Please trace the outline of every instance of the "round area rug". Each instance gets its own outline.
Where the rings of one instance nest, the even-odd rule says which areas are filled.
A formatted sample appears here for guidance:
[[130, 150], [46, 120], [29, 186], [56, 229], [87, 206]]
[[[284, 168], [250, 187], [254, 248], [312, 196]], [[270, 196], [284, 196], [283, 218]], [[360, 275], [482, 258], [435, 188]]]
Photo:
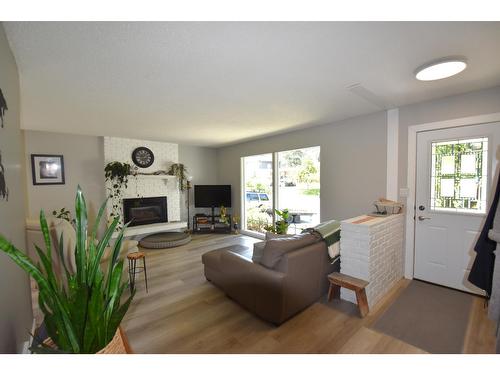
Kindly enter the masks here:
[[155, 249], [161, 249], [174, 247], [183, 245], [189, 243], [191, 240], [191, 236], [189, 233], [179, 232], [162, 232], [160, 233], [156, 233], [145, 237], [139, 241], [139, 245], [144, 248]]

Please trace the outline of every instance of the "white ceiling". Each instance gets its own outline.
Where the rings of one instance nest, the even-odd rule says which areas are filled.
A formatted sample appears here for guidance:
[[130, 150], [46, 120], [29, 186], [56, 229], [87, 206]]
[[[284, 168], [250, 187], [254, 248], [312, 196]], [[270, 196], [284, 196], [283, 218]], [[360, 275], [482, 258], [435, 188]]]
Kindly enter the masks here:
[[[384, 107], [398, 106], [499, 85], [500, 78], [500, 23], [446, 22], [323, 22], [251, 22], [118, 22], [5, 22], [4, 26], [18, 65], [21, 81], [22, 127], [27, 129], [160, 140], [211, 146], [218, 146], [308, 126], [312, 126], [377, 111]], [[436, 82], [419, 82], [412, 75], [415, 68], [431, 60], [450, 55], [464, 55], [469, 61], [468, 69], [458, 76]], [[362, 86], [351, 90], [347, 88], [355, 83]]]

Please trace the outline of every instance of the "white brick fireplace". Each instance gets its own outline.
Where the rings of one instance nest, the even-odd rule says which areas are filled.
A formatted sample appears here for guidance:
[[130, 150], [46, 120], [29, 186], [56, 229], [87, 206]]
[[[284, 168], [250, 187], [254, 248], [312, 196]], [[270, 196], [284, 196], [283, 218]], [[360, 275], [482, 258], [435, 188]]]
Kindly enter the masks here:
[[[361, 216], [342, 221], [341, 226], [341, 239], [340, 243], [341, 255], [341, 273], [369, 281], [366, 291], [369, 307], [372, 308], [403, 276], [403, 230], [404, 214], [398, 214], [385, 217], [379, 217]], [[342, 287], [341, 292], [341, 299], [356, 303], [355, 293]]]
[[[132, 153], [135, 148], [143, 146], [149, 148], [154, 154], [154, 163], [148, 168], [140, 168], [138, 172], [149, 173], [161, 170], [168, 170], [173, 163], [178, 163], [178, 145], [174, 143], [160, 142], [130, 139], [110, 137], [104, 137], [104, 159], [105, 165], [110, 162], [114, 161], [125, 162], [134, 166], [131, 157]], [[128, 188], [123, 191], [123, 198], [154, 197], [167, 196], [167, 204], [168, 218], [169, 222], [178, 222], [180, 219], [180, 194], [177, 179], [172, 176], [143, 176], [129, 176]], [[108, 202], [108, 216], [111, 211], [111, 202]], [[106, 190], [110, 187], [109, 182], [106, 182]], [[139, 232], [135, 228], [133, 232]], [[132, 234], [132, 227], [130, 231]]]

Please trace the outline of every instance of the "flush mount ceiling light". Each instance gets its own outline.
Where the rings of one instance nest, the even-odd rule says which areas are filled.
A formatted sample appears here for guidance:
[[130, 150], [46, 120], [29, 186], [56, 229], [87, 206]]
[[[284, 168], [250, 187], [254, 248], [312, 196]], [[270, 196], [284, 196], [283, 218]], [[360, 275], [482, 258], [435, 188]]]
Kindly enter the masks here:
[[425, 81], [429, 81], [438, 80], [450, 77], [459, 73], [463, 71], [467, 66], [466, 62], [464, 58], [450, 57], [431, 62], [421, 66], [415, 70], [415, 76], [418, 80]]

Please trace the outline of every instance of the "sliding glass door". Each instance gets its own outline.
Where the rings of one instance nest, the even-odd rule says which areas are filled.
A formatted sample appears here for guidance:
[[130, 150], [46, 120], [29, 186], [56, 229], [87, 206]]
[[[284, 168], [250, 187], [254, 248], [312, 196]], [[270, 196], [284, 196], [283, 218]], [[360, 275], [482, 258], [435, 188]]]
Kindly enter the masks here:
[[273, 219], [273, 156], [270, 152], [269, 154], [256, 155], [243, 158], [243, 182], [244, 186], [242, 199], [243, 203], [243, 216], [242, 221], [244, 230], [261, 233], [265, 233], [266, 226], [272, 225]]
[[288, 210], [290, 214], [288, 220], [290, 225], [287, 233], [300, 233], [304, 228], [311, 227], [319, 223], [320, 219], [320, 146], [250, 156], [242, 158], [242, 181], [243, 185], [242, 194], [242, 229], [251, 232], [263, 233], [272, 228], [276, 220], [281, 219], [275, 217], [275, 209]]
[[288, 233], [294, 234], [299, 233], [304, 229], [320, 223], [320, 146], [279, 152], [277, 154], [278, 167], [277, 206], [279, 210], [287, 209], [290, 214]]

